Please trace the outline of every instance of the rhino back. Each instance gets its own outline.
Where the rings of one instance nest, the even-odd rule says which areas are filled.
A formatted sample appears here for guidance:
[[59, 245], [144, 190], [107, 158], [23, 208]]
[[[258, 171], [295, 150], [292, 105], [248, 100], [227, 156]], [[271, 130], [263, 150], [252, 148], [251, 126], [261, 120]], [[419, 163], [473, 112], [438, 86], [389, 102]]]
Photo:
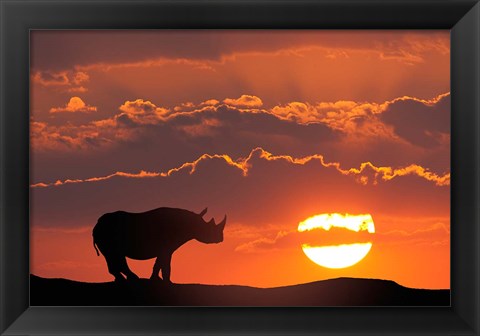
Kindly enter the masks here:
[[132, 213], [121, 211], [106, 214], [100, 217], [93, 231], [95, 241], [100, 245], [108, 245], [112, 246], [116, 249], [120, 249], [133, 256], [140, 254], [142, 258], [146, 258], [160, 249], [168, 248], [175, 249], [187, 241], [193, 238], [195, 214], [187, 210], [170, 208], [159, 208], [153, 210], [141, 213]]

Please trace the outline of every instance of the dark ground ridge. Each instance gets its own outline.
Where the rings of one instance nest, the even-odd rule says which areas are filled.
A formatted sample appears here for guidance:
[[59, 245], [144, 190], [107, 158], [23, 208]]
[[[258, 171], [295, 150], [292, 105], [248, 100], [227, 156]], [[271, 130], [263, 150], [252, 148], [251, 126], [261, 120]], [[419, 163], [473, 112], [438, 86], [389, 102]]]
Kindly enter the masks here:
[[87, 283], [64, 279], [49, 279], [31, 275], [30, 280], [30, 306], [37, 306], [280, 306], [284, 307], [291, 306], [450, 306], [450, 290], [436, 290], [408, 288], [389, 280], [354, 278], [338, 278], [282, 287], [268, 288], [260, 288], [236, 285], [173, 284], [166, 284], [161, 281], [154, 281], [147, 279], [140, 279], [136, 281], [119, 283], [112, 282], [100, 283]]

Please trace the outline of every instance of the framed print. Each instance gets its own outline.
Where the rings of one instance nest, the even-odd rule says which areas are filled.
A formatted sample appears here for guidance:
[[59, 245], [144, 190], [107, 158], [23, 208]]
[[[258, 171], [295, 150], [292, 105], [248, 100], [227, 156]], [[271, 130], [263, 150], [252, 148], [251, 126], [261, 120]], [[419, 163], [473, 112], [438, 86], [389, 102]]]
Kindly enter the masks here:
[[479, 71], [480, 7], [477, 1], [359, 2], [201, 2], [53, 1], [1, 1], [2, 248], [1, 252], [2, 334], [353, 334], [454, 334], [477, 335], [479, 331], [478, 246]]
[[[448, 30], [168, 30], [31, 30], [30, 35], [30, 159], [30, 306], [37, 306], [368, 306], [450, 306], [450, 39]], [[368, 73], [376, 73], [375, 80], [365, 80]]]

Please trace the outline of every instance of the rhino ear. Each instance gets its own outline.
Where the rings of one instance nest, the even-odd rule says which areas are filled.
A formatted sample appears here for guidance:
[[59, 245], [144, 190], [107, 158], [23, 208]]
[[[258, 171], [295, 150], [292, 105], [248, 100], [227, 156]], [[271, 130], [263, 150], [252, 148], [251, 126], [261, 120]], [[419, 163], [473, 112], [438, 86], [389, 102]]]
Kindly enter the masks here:
[[202, 217], [207, 213], [208, 207], [206, 208], [199, 213], [199, 216]]
[[224, 228], [226, 223], [227, 218], [226, 214], [224, 218], [217, 226], [220, 228], [221, 228], [222, 232]]

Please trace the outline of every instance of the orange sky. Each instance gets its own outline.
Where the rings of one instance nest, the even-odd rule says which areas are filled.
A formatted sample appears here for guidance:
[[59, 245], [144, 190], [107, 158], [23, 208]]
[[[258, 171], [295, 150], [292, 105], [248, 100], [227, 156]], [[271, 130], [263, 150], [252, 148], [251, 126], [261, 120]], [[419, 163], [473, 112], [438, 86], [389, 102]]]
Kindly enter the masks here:
[[[95, 256], [90, 230], [102, 214], [118, 210], [140, 212], [163, 206], [183, 208], [198, 212], [208, 205], [207, 219], [228, 216], [224, 242], [213, 246], [193, 241], [178, 249], [172, 260], [172, 282], [184, 283], [241, 284], [264, 287], [292, 284], [343, 276], [390, 279], [408, 287], [450, 288], [450, 76], [449, 31], [36, 31], [32, 32], [31, 75], [31, 272], [40, 276], [69, 278], [85, 281], [111, 281], [104, 258]], [[307, 258], [300, 247], [304, 238], [295, 232], [299, 222], [318, 213], [372, 214], [376, 229], [371, 252], [355, 266], [337, 270], [320, 267]], [[153, 261], [128, 261], [132, 269], [143, 277], [149, 277]]]

